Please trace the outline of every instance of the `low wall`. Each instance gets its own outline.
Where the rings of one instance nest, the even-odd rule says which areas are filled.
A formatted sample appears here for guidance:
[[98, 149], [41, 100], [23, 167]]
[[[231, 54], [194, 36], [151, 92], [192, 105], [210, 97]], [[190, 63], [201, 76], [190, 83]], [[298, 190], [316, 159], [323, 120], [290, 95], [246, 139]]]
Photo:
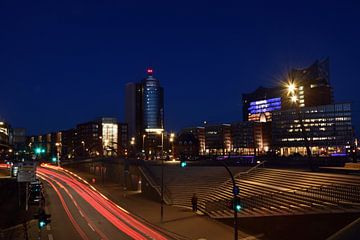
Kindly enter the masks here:
[[108, 159], [103, 161], [91, 162], [80, 162], [78, 163], [74, 162], [66, 165], [65, 168], [72, 169], [78, 171], [87, 173], [98, 181], [104, 181], [102, 182], [110, 181], [116, 183], [118, 183], [123, 186], [126, 186], [128, 190], [139, 190], [139, 182], [142, 178], [137, 165], [133, 165], [129, 164], [128, 169], [129, 170], [125, 170], [124, 161], [117, 159]]

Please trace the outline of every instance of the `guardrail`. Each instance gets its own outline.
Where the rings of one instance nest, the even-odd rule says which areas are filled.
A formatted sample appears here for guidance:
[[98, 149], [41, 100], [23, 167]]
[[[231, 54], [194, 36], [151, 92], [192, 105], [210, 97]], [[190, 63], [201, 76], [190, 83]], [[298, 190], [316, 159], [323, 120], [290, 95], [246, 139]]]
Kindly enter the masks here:
[[[330, 184], [332, 185], [311, 186], [299, 189], [291, 189], [287, 191], [271, 191], [264, 193], [250, 196], [242, 197], [241, 202], [242, 206], [247, 209], [258, 208], [266, 208], [269, 210], [279, 207], [275, 204], [280, 198], [288, 199], [293, 199], [294, 203], [293, 205], [284, 203], [283, 205], [287, 207], [282, 209], [283, 214], [292, 214], [292, 212], [297, 210], [295, 205], [297, 200], [302, 201], [308, 201], [309, 206], [321, 206], [319, 205], [328, 206], [332, 206], [335, 208], [338, 206], [345, 206], [350, 207], [350, 209], [360, 209], [360, 184]], [[222, 200], [220, 195], [220, 199], [207, 201], [203, 201], [205, 212], [209, 213], [213, 211], [218, 211], [231, 210], [227, 207], [231, 199], [225, 197]], [[239, 177], [251, 173], [260, 166], [264, 164], [264, 162], [262, 162], [245, 172], [240, 173], [235, 176]], [[231, 190], [231, 185], [229, 180], [228, 180], [221, 185], [220, 185], [222, 189], [227, 189]], [[317, 209], [307, 209], [307, 211], [313, 212]], [[240, 186], [240, 192], [241, 190], [241, 184]], [[229, 217], [231, 212], [229, 211]]]
[[[142, 174], [146, 179], [149, 183], [152, 188], [154, 188], [159, 195], [160, 197], [161, 193], [161, 188], [160, 184], [157, 183], [155, 179], [157, 179], [156, 178], [149, 167], [147, 165], [144, 161], [139, 168]], [[171, 194], [167, 187], [165, 185], [164, 188], [164, 202], [169, 205], [172, 204]]]
[[340, 203], [349, 205], [353, 204], [356, 205], [360, 203], [360, 185], [340, 184], [333, 184], [329, 185], [325, 185], [319, 186], [314, 187], [312, 186], [308, 188], [295, 191], [299, 194], [305, 195], [314, 198], [325, 201], [328, 201], [339, 204]]
[[237, 178], [241, 176], [239, 175], [247, 175], [257, 170], [260, 166], [264, 167], [266, 162], [267, 161], [262, 161], [260, 162], [251, 168], [244, 172], [241, 172], [235, 175], [234, 177]]

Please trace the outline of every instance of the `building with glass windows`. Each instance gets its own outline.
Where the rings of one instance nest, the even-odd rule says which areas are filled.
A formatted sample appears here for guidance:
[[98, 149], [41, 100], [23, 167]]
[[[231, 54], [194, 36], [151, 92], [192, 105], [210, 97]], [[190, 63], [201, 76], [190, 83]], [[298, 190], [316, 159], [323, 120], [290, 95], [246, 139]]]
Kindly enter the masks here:
[[260, 87], [253, 92], [242, 95], [243, 107], [243, 120], [245, 121], [266, 122], [271, 121], [271, 115], [272, 111], [276, 110], [280, 110], [282, 105], [281, 94], [281, 89], [276, 87], [272, 88]]
[[129, 137], [133, 139], [132, 144], [139, 151], [144, 151], [148, 155], [159, 155], [162, 150], [163, 152], [164, 142], [164, 102], [163, 89], [160, 84], [159, 80], [154, 77], [152, 69], [147, 69], [147, 77], [143, 79], [140, 83], [128, 83], [125, 88], [125, 120], [128, 124], [129, 128]]
[[78, 124], [76, 129], [75, 146], [79, 146], [74, 151], [80, 153], [79, 155], [84, 156], [94, 157], [99, 156], [117, 156], [121, 155], [120, 150], [122, 148], [121, 141], [119, 141], [119, 124], [116, 118], [101, 118], [94, 121]]
[[192, 134], [199, 142], [199, 155], [204, 155], [205, 153], [205, 127], [193, 127], [189, 128], [185, 128], [180, 131], [179, 135], [183, 134], [187, 135]]
[[296, 69], [292, 69], [288, 74], [288, 79], [284, 80], [287, 82], [292, 82], [294, 85], [294, 90], [298, 96], [299, 100], [300, 107], [307, 107], [323, 105], [332, 104], [334, 103], [333, 94], [333, 90], [330, 85], [329, 66], [329, 59], [320, 60], [315, 61], [312, 65], [306, 68]]
[[275, 111], [272, 114], [272, 143], [273, 147], [279, 153], [277, 154], [286, 155], [297, 153], [305, 155], [306, 151], [304, 137], [302, 130], [300, 119], [301, 117], [305, 131], [305, 136], [308, 139], [311, 150], [314, 155], [329, 155], [344, 154], [346, 153], [346, 149], [353, 145], [354, 139], [353, 129], [351, 119], [351, 103], [339, 103], [335, 104], [298, 108], [298, 110], [294, 109]]
[[264, 154], [270, 150], [271, 144], [271, 122], [262, 122], [248, 121], [246, 122], [237, 122], [231, 124], [231, 128], [232, 148], [233, 152], [242, 155], [259, 155]]
[[231, 128], [230, 124], [221, 124], [217, 125], [206, 125], [205, 128], [205, 154], [208, 155], [222, 155], [227, 154], [232, 151], [231, 150]]
[[11, 139], [11, 128], [9, 124], [7, 122], [0, 120], [0, 160], [8, 159], [9, 155], [9, 150], [11, 151], [10, 147]]
[[268, 122], [272, 120], [272, 112], [274, 111], [290, 109], [294, 107], [290, 99], [289, 93], [286, 85], [290, 83], [293, 85], [291, 90], [293, 95], [295, 94], [300, 107], [307, 107], [331, 104], [334, 103], [332, 86], [330, 86], [329, 75], [329, 58], [321, 61], [317, 60], [309, 67], [290, 70], [283, 79], [279, 79], [277, 86], [270, 88], [260, 87], [253, 92], [242, 95], [243, 107], [243, 121]]
[[10, 135], [10, 128], [9, 124], [4, 121], [0, 121], [0, 145], [8, 148]]

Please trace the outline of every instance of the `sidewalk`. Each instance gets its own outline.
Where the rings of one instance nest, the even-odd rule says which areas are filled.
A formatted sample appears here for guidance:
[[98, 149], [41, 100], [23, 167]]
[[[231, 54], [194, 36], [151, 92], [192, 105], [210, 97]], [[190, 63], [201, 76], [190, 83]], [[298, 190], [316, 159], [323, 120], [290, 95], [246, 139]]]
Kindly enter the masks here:
[[[184, 239], [219, 240], [234, 239], [234, 232], [232, 227], [210, 218], [201, 214], [196, 214], [190, 209], [180, 207], [164, 205], [164, 220], [161, 224], [160, 217], [160, 203], [145, 198], [138, 192], [128, 192], [125, 198], [122, 186], [118, 184], [106, 182], [104, 184], [96, 183], [92, 185], [110, 199], [125, 209], [149, 223], [150, 225], [158, 230], [163, 231], [175, 239]], [[256, 238], [239, 230], [239, 239], [256, 239]], [[82, 172], [76, 172], [72, 171], [87, 180], [91, 179], [92, 175]]]

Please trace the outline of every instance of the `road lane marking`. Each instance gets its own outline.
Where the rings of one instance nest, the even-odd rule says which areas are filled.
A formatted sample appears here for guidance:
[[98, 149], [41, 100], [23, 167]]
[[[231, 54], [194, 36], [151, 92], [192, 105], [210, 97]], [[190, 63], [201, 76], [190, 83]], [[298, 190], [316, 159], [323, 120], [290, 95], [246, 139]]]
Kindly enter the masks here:
[[90, 225], [92, 224], [88, 223], [89, 227], [95, 232], [95, 229]]
[[53, 240], [54, 239], [52, 234], [48, 234], [48, 236], [49, 240]]
[[80, 214], [83, 218], [84, 216], [84, 215], [80, 209], [79, 211]]

